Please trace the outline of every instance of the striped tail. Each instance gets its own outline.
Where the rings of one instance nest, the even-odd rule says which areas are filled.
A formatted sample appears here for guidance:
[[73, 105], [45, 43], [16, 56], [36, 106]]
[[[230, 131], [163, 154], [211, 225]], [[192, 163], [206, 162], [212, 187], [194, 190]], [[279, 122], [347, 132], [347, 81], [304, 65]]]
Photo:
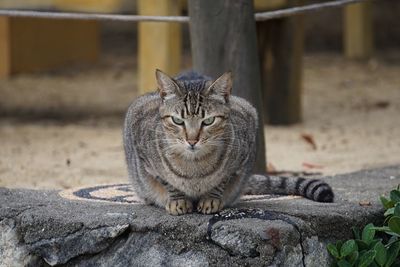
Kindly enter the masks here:
[[334, 198], [334, 194], [331, 188], [328, 184], [321, 180], [317, 179], [307, 179], [299, 177], [266, 176], [264, 175], [252, 175], [249, 179], [246, 189], [244, 190], [244, 194], [257, 195], [269, 194], [290, 195], [297, 195], [302, 196], [315, 201], [322, 202], [333, 202]]

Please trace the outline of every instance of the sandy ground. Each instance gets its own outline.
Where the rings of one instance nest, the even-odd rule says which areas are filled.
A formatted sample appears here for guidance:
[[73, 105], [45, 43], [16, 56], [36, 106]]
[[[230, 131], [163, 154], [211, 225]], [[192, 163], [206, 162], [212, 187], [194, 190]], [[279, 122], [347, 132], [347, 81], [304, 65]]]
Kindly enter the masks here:
[[[127, 174], [124, 160], [121, 134], [123, 113], [129, 103], [136, 95], [136, 81], [134, 59], [127, 57], [107, 58], [94, 68], [76, 67], [56, 72], [31, 75], [19, 75], [9, 80], [0, 82], [0, 186], [38, 188], [65, 188], [103, 183], [127, 182]], [[390, 53], [367, 62], [349, 61], [336, 54], [315, 54], [306, 56], [304, 72], [304, 121], [300, 124], [288, 127], [266, 126], [267, 161], [278, 170], [317, 172], [332, 174], [395, 164], [400, 164], [400, 54]], [[314, 142], [314, 146], [305, 140], [305, 135]]]

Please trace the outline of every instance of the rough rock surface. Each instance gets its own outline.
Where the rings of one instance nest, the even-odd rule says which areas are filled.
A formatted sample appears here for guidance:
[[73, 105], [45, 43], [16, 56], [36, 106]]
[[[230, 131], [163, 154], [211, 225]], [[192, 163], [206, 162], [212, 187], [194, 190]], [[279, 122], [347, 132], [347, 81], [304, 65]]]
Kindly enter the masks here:
[[400, 166], [391, 167], [323, 178], [332, 185], [336, 193], [336, 202], [331, 204], [317, 203], [305, 199], [287, 197], [241, 201], [238, 205], [219, 214], [207, 216], [196, 214], [175, 217], [167, 214], [161, 209], [141, 204], [122, 204], [65, 199], [61, 197], [57, 191], [42, 191], [0, 188], [0, 266], [328, 266], [329, 258], [325, 248], [326, 242], [351, 237], [351, 226], [361, 226], [369, 222], [379, 222], [382, 218], [382, 208], [378, 201], [379, 194], [388, 192], [400, 183]]

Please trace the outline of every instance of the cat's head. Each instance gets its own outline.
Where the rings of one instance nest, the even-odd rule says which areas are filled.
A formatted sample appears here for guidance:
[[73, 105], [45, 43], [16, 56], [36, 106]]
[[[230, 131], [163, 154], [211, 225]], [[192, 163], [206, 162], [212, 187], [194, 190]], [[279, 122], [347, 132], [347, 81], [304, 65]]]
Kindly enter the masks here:
[[214, 81], [208, 80], [181, 81], [173, 79], [161, 71], [157, 70], [156, 75], [159, 93], [162, 100], [159, 111], [162, 119], [163, 127], [167, 140], [169, 153], [178, 154], [189, 159], [194, 159], [203, 157], [217, 150], [225, 142], [224, 133], [230, 111], [229, 100], [232, 87], [232, 77], [231, 72], [227, 72]]

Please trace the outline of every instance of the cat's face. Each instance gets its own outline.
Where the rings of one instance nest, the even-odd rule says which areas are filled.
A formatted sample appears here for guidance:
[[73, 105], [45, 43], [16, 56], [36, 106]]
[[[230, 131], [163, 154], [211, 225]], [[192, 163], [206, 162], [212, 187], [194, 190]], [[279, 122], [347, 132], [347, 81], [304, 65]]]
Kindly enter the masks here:
[[176, 155], [189, 159], [196, 159], [203, 158], [221, 148], [227, 141], [224, 135], [230, 110], [228, 101], [231, 88], [231, 74], [227, 73], [223, 75], [213, 83], [203, 81], [196, 84], [189, 84], [192, 88], [188, 88], [188, 84], [184, 84], [176, 81], [159, 71], [157, 75], [159, 87], [160, 95], [163, 99], [160, 109], [160, 115], [162, 119], [164, 134], [165, 132], [167, 146], [165, 151], [167, 154]]

